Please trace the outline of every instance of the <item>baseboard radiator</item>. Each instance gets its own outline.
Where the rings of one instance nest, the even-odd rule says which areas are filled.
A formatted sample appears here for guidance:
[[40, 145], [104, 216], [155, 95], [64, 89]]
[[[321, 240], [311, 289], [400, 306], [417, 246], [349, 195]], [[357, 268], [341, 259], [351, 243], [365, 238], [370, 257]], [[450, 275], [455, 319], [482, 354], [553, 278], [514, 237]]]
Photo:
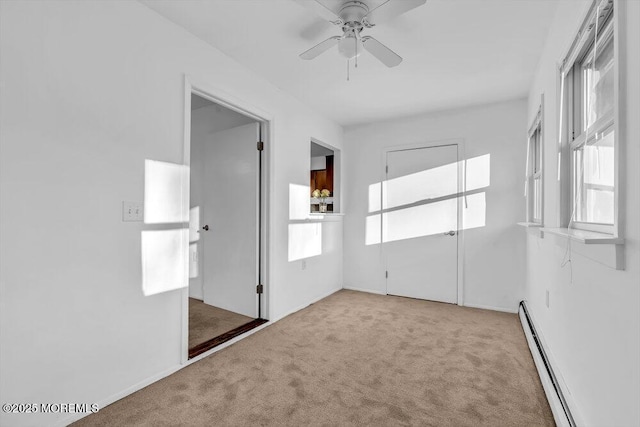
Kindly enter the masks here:
[[[519, 310], [521, 317], [524, 316], [523, 326], [525, 333], [529, 332], [535, 345], [535, 349], [531, 346], [531, 352], [537, 351], [544, 366], [544, 370], [548, 374], [548, 378], [555, 392], [554, 399], [556, 395], [562, 410], [563, 414], [557, 414], [561, 411], [553, 411], [558, 425], [567, 425], [571, 427], [578, 427], [568, 405], [556, 376], [554, 373], [552, 366], [543, 346], [527, 308], [525, 301], [521, 301], [519, 305]], [[562, 422], [558, 423], [558, 415], [564, 415], [561, 420]]]

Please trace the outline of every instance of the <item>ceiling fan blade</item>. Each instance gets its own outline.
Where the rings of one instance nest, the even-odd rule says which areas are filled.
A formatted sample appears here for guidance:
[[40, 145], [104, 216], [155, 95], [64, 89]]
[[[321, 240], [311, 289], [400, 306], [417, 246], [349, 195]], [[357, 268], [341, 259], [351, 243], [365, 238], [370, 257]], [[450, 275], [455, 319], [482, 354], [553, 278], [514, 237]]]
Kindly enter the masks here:
[[384, 64], [389, 67], [394, 67], [398, 65], [402, 62], [402, 58], [390, 49], [372, 37], [368, 36], [362, 38], [363, 44], [364, 49], [369, 52]]
[[293, 0], [298, 4], [312, 11], [322, 18], [330, 22], [334, 23], [338, 23], [342, 24], [343, 22], [339, 16], [321, 2], [317, 0]]
[[364, 18], [370, 25], [376, 25], [392, 19], [410, 10], [420, 6], [426, 3], [426, 0], [386, 0], [384, 3], [368, 12]]
[[308, 60], [313, 59], [319, 55], [337, 44], [342, 37], [340, 36], [334, 36], [325, 40], [306, 51], [299, 55], [302, 59]]

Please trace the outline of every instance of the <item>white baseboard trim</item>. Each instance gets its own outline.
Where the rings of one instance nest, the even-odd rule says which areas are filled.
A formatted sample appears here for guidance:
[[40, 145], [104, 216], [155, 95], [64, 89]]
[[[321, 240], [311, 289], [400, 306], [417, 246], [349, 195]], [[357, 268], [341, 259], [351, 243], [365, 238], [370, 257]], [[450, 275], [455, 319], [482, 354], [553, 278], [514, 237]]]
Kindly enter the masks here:
[[[553, 415], [555, 423], [559, 427], [569, 427], [570, 423], [565, 413], [560, 400], [551, 380], [533, 337], [523, 311], [519, 309], [518, 313], [528, 345]], [[556, 377], [565, 400], [570, 410], [575, 423], [579, 426], [582, 425], [581, 418], [570, 393], [555, 362], [551, 353], [531, 312], [530, 307], [528, 307], [529, 317], [536, 331], [537, 337], [543, 348], [547, 356], [548, 362]]]
[[299, 306], [298, 307], [286, 312], [278, 317], [274, 320], [269, 323], [273, 323], [282, 319], [288, 316], [309, 306], [310, 305], [315, 303], [343, 289], [343, 287], [337, 287], [313, 299], [309, 302]]
[[482, 309], [496, 311], [510, 313], [514, 314], [518, 313], [518, 310], [509, 308], [491, 306], [476, 304], [464, 303], [463, 306], [465, 307]]
[[[107, 398], [97, 402], [100, 410], [113, 403], [137, 391], [174, 373], [186, 366], [178, 364], [158, 374], [154, 375], [110, 396]], [[54, 424], [57, 427], [63, 427], [92, 414], [88, 413], [77, 413], [65, 418]]]
[[[213, 354], [269, 326], [279, 320], [287, 316], [303, 309], [316, 302], [321, 300], [342, 289], [342, 287], [337, 287], [322, 295], [315, 298], [308, 303], [288, 312], [274, 320], [268, 322], [218, 346], [189, 360], [183, 364], [176, 365], [156, 375], [154, 375], [134, 385], [114, 394], [103, 400], [98, 402], [99, 408], [101, 409], [133, 393], [178, 371], [189, 365]], [[61, 420], [53, 425], [62, 427], [66, 426], [91, 414], [74, 414]]]
[[[287, 316], [303, 309], [316, 302], [321, 300], [342, 289], [342, 287], [337, 287], [322, 295], [315, 298], [308, 303], [290, 311], [274, 320], [270, 321], [251, 330], [189, 360], [185, 363], [174, 366], [166, 370], [161, 373], [148, 378], [109, 397], [101, 401], [97, 402], [100, 409], [105, 407], [135, 392], [180, 370], [187, 366], [226, 348], [243, 339], [265, 328]], [[64, 427], [91, 414], [74, 414], [54, 424], [57, 427]]]
[[[504, 312], [515, 314], [519, 311], [518, 310], [509, 308], [489, 306], [485, 305], [473, 304], [466, 303], [462, 306], [468, 307], [495, 311]], [[387, 293], [381, 291], [369, 289], [350, 286], [344, 286], [343, 289], [348, 290], [363, 292], [381, 295], [387, 295]]]
[[387, 295], [386, 292], [383, 292], [375, 290], [363, 288], [347, 286], [344, 286], [343, 289], [348, 290], [363, 292], [381, 295]]

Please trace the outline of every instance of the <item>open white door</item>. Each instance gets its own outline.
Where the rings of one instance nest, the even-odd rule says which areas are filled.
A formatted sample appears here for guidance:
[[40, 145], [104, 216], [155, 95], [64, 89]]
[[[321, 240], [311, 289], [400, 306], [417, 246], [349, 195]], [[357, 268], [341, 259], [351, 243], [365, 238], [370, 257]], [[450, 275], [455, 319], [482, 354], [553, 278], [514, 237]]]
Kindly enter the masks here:
[[387, 259], [387, 294], [451, 303], [457, 303], [458, 211], [458, 146], [453, 144], [430, 147], [392, 151], [387, 152], [387, 178], [383, 185], [382, 201], [383, 205], [382, 228], [384, 248]]
[[204, 179], [202, 220], [200, 232], [200, 237], [204, 242], [204, 254], [200, 261], [203, 265], [203, 279], [204, 303], [254, 318], [258, 317], [256, 292], [258, 260], [258, 223], [259, 153], [256, 146], [259, 136], [259, 123], [252, 123], [212, 134], [212, 139], [206, 147], [204, 154]]

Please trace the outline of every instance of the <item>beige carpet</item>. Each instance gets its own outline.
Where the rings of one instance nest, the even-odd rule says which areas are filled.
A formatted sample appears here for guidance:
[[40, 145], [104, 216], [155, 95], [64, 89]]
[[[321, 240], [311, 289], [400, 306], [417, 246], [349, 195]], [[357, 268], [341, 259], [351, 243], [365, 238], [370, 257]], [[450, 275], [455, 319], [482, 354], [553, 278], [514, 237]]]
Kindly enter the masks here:
[[226, 310], [206, 304], [202, 301], [193, 298], [189, 298], [189, 348], [193, 348], [195, 345], [200, 344], [245, 324], [253, 320], [252, 318]]
[[553, 426], [553, 419], [517, 316], [508, 314], [398, 297], [383, 296], [343, 290], [258, 332], [253, 335], [83, 419], [77, 425], [127, 426], [131, 425], [168, 426], [178, 425], [211, 426], [287, 425], [292, 426], [319, 425], [336, 426], [340, 425], [501, 426]]

